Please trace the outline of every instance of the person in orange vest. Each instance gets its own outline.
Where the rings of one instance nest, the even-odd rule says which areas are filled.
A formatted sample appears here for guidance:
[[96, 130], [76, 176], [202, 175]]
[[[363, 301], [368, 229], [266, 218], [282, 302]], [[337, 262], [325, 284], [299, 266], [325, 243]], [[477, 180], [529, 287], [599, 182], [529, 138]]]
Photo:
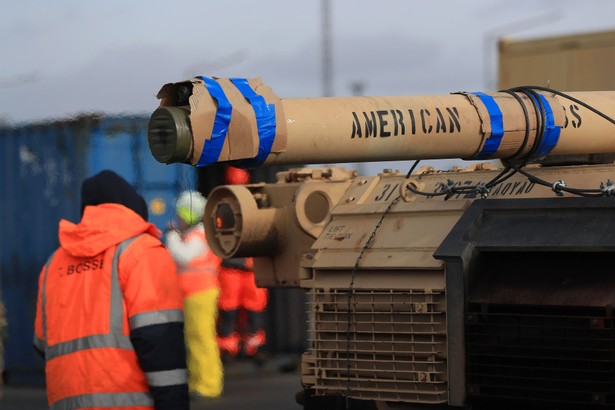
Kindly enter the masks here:
[[[259, 350], [266, 342], [266, 335], [264, 329], [264, 313], [268, 300], [268, 289], [256, 287], [255, 281], [252, 258], [234, 258], [222, 260], [219, 276], [220, 289], [218, 331], [218, 344], [225, 361], [232, 360], [241, 353], [248, 357], [260, 360], [257, 354]], [[225, 179], [228, 184], [246, 184], [250, 182], [250, 175], [246, 170], [228, 166], [225, 172]], [[240, 313], [245, 313], [244, 330], [240, 325]]]
[[176, 278], [175, 265], [171, 256], [160, 240], [158, 228], [147, 222], [148, 214], [146, 202], [122, 177], [108, 170], [84, 180], [81, 193], [82, 217], [77, 224], [62, 219], [59, 224], [59, 247], [49, 258], [40, 274], [34, 331], [34, 345], [46, 360], [45, 366], [48, 402], [51, 409], [189, 409], [189, 404], [183, 323], [182, 295]]
[[198, 191], [186, 191], [181, 193], [176, 203], [177, 227], [166, 234], [166, 244], [177, 265], [179, 281], [184, 297], [185, 323], [185, 335], [187, 346], [189, 389], [194, 397], [215, 398], [221, 395], [223, 388], [223, 373], [220, 355], [216, 341], [216, 330], [217, 308], [219, 290], [218, 285], [218, 275], [220, 260], [207, 246], [204, 228], [202, 221], [206, 200]]

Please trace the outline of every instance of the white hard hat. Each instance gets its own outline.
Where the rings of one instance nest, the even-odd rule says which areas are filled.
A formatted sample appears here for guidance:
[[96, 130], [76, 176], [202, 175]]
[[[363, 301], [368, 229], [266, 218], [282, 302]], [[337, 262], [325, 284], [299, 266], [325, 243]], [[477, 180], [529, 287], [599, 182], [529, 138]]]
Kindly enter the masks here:
[[202, 220], [206, 204], [206, 200], [201, 193], [194, 191], [184, 191], [179, 196], [176, 202], [176, 214], [190, 225], [195, 224]]

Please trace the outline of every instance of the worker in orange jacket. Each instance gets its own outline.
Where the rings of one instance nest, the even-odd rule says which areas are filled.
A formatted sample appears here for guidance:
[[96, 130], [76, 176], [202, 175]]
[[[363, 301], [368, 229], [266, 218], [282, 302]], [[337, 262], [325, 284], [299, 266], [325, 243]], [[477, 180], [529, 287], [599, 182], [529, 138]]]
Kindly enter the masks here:
[[[268, 300], [268, 289], [256, 287], [253, 263], [253, 258], [233, 258], [223, 260], [221, 266], [219, 277], [220, 288], [218, 330], [218, 344], [224, 359], [234, 359], [240, 352], [249, 357], [255, 358], [259, 350], [266, 342], [266, 335], [264, 329], [264, 313]], [[225, 179], [228, 184], [246, 184], [250, 182], [250, 175], [246, 170], [228, 166], [225, 172]], [[245, 321], [243, 329], [239, 320], [241, 313], [245, 313]]]
[[182, 299], [175, 272], [175, 263], [159, 239], [156, 227], [149, 223], [146, 203], [126, 181], [111, 171], [103, 171], [82, 183], [82, 219], [76, 224], [63, 219], [59, 225], [60, 246], [50, 257], [40, 273], [35, 325], [35, 346], [47, 360], [45, 366], [48, 402], [51, 409], [189, 409], [183, 326]]
[[218, 275], [220, 260], [207, 246], [204, 227], [202, 221], [206, 200], [198, 191], [186, 191], [181, 193], [176, 203], [177, 226], [166, 234], [166, 245], [177, 264], [179, 281], [184, 297], [185, 323], [185, 336], [187, 345], [188, 381], [191, 394], [197, 398], [215, 398], [221, 395], [223, 388], [223, 371], [220, 355], [216, 341], [216, 330], [217, 308], [219, 290], [218, 285]]
[[[225, 359], [234, 359], [240, 352], [248, 357], [255, 358], [259, 350], [266, 342], [266, 334], [264, 330], [264, 312], [266, 308], [268, 299], [267, 289], [257, 287], [255, 283], [252, 258], [233, 258], [223, 260], [219, 276], [221, 295], [219, 301], [218, 344]], [[245, 313], [245, 323], [240, 322], [241, 313]]]

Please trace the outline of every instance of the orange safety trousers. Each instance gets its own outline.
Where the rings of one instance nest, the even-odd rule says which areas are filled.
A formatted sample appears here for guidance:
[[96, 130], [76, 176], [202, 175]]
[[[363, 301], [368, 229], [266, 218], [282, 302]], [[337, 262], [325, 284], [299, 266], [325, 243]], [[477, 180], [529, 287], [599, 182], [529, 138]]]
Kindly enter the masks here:
[[244, 308], [248, 312], [248, 320], [255, 318], [265, 310], [268, 302], [268, 292], [266, 288], [257, 288], [255, 281], [254, 272], [245, 270], [222, 267], [218, 277], [220, 285], [220, 297], [218, 305], [221, 312], [220, 317], [220, 331], [217, 339], [220, 350], [234, 356], [240, 352], [240, 345], [243, 340], [244, 352], [249, 356], [253, 356], [261, 345], [265, 344], [266, 339], [264, 329], [249, 330], [247, 334], [240, 335], [236, 329], [237, 311]]
[[266, 288], [258, 288], [255, 283], [254, 272], [222, 267], [218, 276], [221, 291], [218, 305], [221, 310], [236, 310], [242, 308], [255, 312], [260, 312], [264, 311], [267, 305], [268, 297], [268, 292]]

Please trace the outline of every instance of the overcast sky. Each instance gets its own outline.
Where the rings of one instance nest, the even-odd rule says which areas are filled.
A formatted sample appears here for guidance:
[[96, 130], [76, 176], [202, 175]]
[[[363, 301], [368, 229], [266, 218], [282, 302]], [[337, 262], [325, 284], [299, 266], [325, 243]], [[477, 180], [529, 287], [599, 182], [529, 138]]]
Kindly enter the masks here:
[[[85, 112], [103, 112], [109, 114], [149, 114], [158, 106], [155, 95], [163, 84], [185, 79], [195, 75], [260, 77], [282, 98], [322, 96], [322, 24], [321, 1], [263, 0], [212, 1], [202, 0], [111, 0], [99, 1], [67, 0], [4, 0], [0, 15], [0, 121], [19, 123], [70, 117]], [[399, 0], [329, 0], [331, 14], [333, 85], [334, 95], [352, 95], [352, 83], [363, 83], [365, 95], [401, 95], [438, 94], [464, 90], [488, 90], [495, 87], [495, 40], [500, 37], [537, 38], [615, 29], [615, 0], [437, 0], [423, 1]]]
[[[103, 1], [63, 0], [50, 1], [32, 0], [5, 1], [0, 14], [0, 116], [14, 123], [71, 116], [81, 112], [100, 111], [112, 114], [151, 113], [157, 106], [155, 95], [163, 83], [181, 80], [195, 75], [260, 77], [282, 97], [319, 97], [323, 91], [321, 69], [321, 0], [303, 1], [277, 0], [205, 1], [107, 0]], [[488, 83], [484, 75], [484, 42], [491, 43], [490, 58], [495, 58], [495, 38], [502, 34], [517, 37], [538, 37], [615, 29], [615, 2], [608, 0], [475, 0], [421, 1], [399, 0], [330, 0], [333, 59], [333, 82], [335, 95], [351, 95], [351, 83], [362, 82], [366, 95], [403, 95], [447, 93], [452, 91], [485, 89]]]

